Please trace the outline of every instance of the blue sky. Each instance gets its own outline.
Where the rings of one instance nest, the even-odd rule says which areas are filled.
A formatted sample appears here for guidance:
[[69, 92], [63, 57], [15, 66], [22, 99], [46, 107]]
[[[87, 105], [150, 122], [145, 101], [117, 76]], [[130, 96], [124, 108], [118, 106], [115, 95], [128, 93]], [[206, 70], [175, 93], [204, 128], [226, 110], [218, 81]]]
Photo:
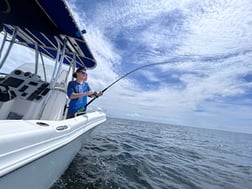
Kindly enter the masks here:
[[[183, 0], [179, 1], [171, 0], [84, 0], [67, 0], [69, 6], [80, 28], [88, 31], [84, 35], [98, 63], [97, 68], [89, 71], [89, 82], [93, 90], [99, 91], [103, 89], [126, 73], [140, 66], [156, 63], [167, 62], [167, 64], [160, 64], [140, 70], [130, 75], [119, 82], [106, 91], [103, 96], [96, 100], [90, 107], [101, 107], [106, 110], [108, 116], [159, 122], [173, 124], [234, 131], [252, 133], [252, 5], [250, 0]], [[33, 59], [34, 55], [22, 50], [16, 49], [13, 53], [18, 53], [16, 57], [23, 60]]]
[[239, 1], [233, 0], [185, 0], [181, 1], [167, 0], [110, 0], [106, 1], [96, 0], [70, 0], [68, 2], [81, 28], [87, 30], [85, 36], [98, 62], [97, 69], [89, 71], [89, 82], [96, 91], [104, 88], [124, 74], [140, 66], [153, 63], [169, 62], [166, 64], [149, 67], [135, 72], [112, 87], [99, 99], [92, 106], [103, 106], [109, 116], [153, 121], [184, 125], [252, 133], [252, 31], [252, 5], [250, 0], [243, 0]]

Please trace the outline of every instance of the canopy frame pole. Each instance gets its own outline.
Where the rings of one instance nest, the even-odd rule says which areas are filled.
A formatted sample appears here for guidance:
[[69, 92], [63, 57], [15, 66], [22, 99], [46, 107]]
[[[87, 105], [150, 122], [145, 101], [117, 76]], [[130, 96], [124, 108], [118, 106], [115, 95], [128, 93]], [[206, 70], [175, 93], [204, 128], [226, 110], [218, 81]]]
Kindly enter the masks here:
[[51, 87], [54, 88], [56, 84], [57, 80], [58, 77], [62, 68], [63, 63], [65, 56], [66, 46], [67, 42], [66, 44], [66, 39], [64, 39], [62, 49], [60, 44], [58, 41], [58, 45], [59, 47], [57, 53], [56, 63], [54, 67], [54, 70], [51, 81], [50, 84], [51, 82]]
[[[2, 60], [1, 59], [0, 68], [1, 69], [5, 62], [8, 56], [13, 45], [15, 41], [18, 30], [18, 29], [16, 26], [13, 32], [12, 37], [12, 38], [9, 45], [7, 50]], [[1, 47], [1, 52], [3, 49], [3, 47]], [[4, 39], [6, 42], [7, 35], [6, 38]], [[3, 43], [2, 46], [4, 45]]]
[[43, 69], [44, 79], [46, 82], [47, 80], [47, 76], [45, 68], [45, 65], [42, 53], [40, 51], [40, 57]]
[[35, 43], [35, 74], [38, 74], [38, 68], [39, 56], [38, 45], [39, 44]]
[[4, 35], [2, 43], [0, 50], [0, 60], [1, 58], [1, 57], [5, 43], [7, 40], [7, 33], [8, 32], [4, 31]]

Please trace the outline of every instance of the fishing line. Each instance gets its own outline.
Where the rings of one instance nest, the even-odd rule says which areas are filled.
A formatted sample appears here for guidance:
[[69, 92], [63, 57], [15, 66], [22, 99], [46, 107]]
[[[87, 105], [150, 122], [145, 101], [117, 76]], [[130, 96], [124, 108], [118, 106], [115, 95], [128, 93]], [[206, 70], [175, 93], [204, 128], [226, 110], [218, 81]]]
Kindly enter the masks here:
[[[246, 51], [235, 53], [223, 55], [213, 56], [202, 56], [204, 57], [197, 55], [187, 55], [181, 56], [178, 58], [172, 58], [172, 59], [161, 62], [158, 62], [145, 65], [138, 67], [129, 72], [122, 76], [120, 78], [113, 82], [101, 91], [103, 93], [111, 87], [122, 79], [135, 72], [141, 69], [148, 67], [165, 64], [171, 63], [186, 62], [190, 61], [191, 62], [199, 62], [197, 61], [206, 62], [214, 62], [229, 58], [235, 57], [241, 54], [244, 54], [252, 52], [252, 50], [250, 49]], [[86, 104], [85, 108], [90, 104], [96, 99], [99, 97], [97, 96], [96, 96]]]
[[[118, 79], [113, 82], [101, 91], [103, 93], [109, 89], [111, 87], [122, 79], [135, 72], [141, 69], [148, 67], [159, 65], [177, 62], [181, 62], [177, 60], [176, 61], [172, 61], [158, 62], [145, 65], [138, 67], [125, 74]], [[85, 106], [85, 108], [90, 104], [96, 99], [99, 97], [97, 96], [93, 97]]]

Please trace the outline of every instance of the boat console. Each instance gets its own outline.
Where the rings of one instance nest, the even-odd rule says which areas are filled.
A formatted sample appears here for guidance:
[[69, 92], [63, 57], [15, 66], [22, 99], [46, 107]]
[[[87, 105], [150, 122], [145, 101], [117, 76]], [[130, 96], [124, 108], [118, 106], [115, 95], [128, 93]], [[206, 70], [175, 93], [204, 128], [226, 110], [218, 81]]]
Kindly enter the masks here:
[[49, 83], [42, 80], [37, 74], [33, 74], [30, 72], [23, 72], [22, 70], [16, 69], [9, 74], [4, 77], [0, 79], [0, 119], [20, 119], [31, 118], [35, 119], [39, 116], [42, 105], [45, 100], [45, 96], [50, 92]]
[[50, 89], [49, 87], [49, 83], [46, 82], [41, 80], [40, 76], [33, 74], [30, 72], [24, 72], [20, 70], [15, 70], [12, 72], [4, 78], [3, 77], [0, 81], [0, 101], [4, 102], [12, 99], [16, 97], [26, 100], [33, 101], [39, 100], [43, 97], [48, 93]]

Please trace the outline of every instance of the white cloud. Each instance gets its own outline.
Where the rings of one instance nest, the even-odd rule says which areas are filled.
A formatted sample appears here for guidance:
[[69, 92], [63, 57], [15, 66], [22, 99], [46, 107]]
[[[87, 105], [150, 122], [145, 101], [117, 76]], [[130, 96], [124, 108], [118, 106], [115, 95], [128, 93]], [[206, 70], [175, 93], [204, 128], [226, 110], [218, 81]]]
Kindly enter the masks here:
[[180, 50], [180, 53], [191, 54], [199, 54], [203, 55], [210, 54], [210, 55], [227, 53], [246, 50], [251, 49], [251, 44], [248, 39], [252, 39], [252, 34], [250, 30], [252, 22], [252, 17], [251, 2], [245, 0], [241, 1], [236, 1], [201, 1], [193, 4], [188, 8], [186, 13], [189, 19], [187, 25], [189, 32], [189, 36], [184, 42], [184, 44]]
[[[204, 126], [212, 127], [223, 124], [228, 125], [240, 123], [244, 125], [243, 118], [252, 125], [252, 121], [247, 113], [243, 111], [251, 112], [251, 108], [241, 103], [242, 99], [238, 99], [235, 106], [227, 98], [241, 96], [251, 89], [251, 83], [245, 83], [242, 77], [252, 71], [251, 56], [252, 46], [250, 42], [252, 38], [250, 30], [252, 22], [252, 11], [251, 3], [245, 0], [239, 1], [199, 1], [187, 0], [178, 2], [165, 0], [156, 2], [145, 0], [147, 1], [109, 1], [95, 6], [93, 14], [83, 20], [90, 31], [86, 36], [91, 47], [99, 61], [97, 73], [103, 73], [102, 76], [96, 75], [95, 81], [91, 81], [93, 86], [101, 77], [104, 83], [110, 83], [121, 76], [117, 69], [119, 64], [127, 72], [140, 65], [157, 62], [161, 62], [170, 58], [176, 57], [175, 61], [168, 64], [155, 66], [155, 70], [161, 73], [171, 73], [170, 77], [180, 81], [179, 85], [175, 86], [170, 83], [162, 83], [154, 90], [143, 89], [146, 84], [142, 82], [141, 86], [129, 77], [122, 80], [106, 92], [102, 98], [96, 103], [107, 108], [109, 115], [114, 115], [125, 117], [138, 114], [140, 119], [146, 119], [171, 123], [190, 125], [198, 124]], [[140, 70], [141, 75], [153, 82], [160, 81], [153, 69]], [[123, 37], [129, 47], [123, 51], [114, 40], [119, 37]]]

